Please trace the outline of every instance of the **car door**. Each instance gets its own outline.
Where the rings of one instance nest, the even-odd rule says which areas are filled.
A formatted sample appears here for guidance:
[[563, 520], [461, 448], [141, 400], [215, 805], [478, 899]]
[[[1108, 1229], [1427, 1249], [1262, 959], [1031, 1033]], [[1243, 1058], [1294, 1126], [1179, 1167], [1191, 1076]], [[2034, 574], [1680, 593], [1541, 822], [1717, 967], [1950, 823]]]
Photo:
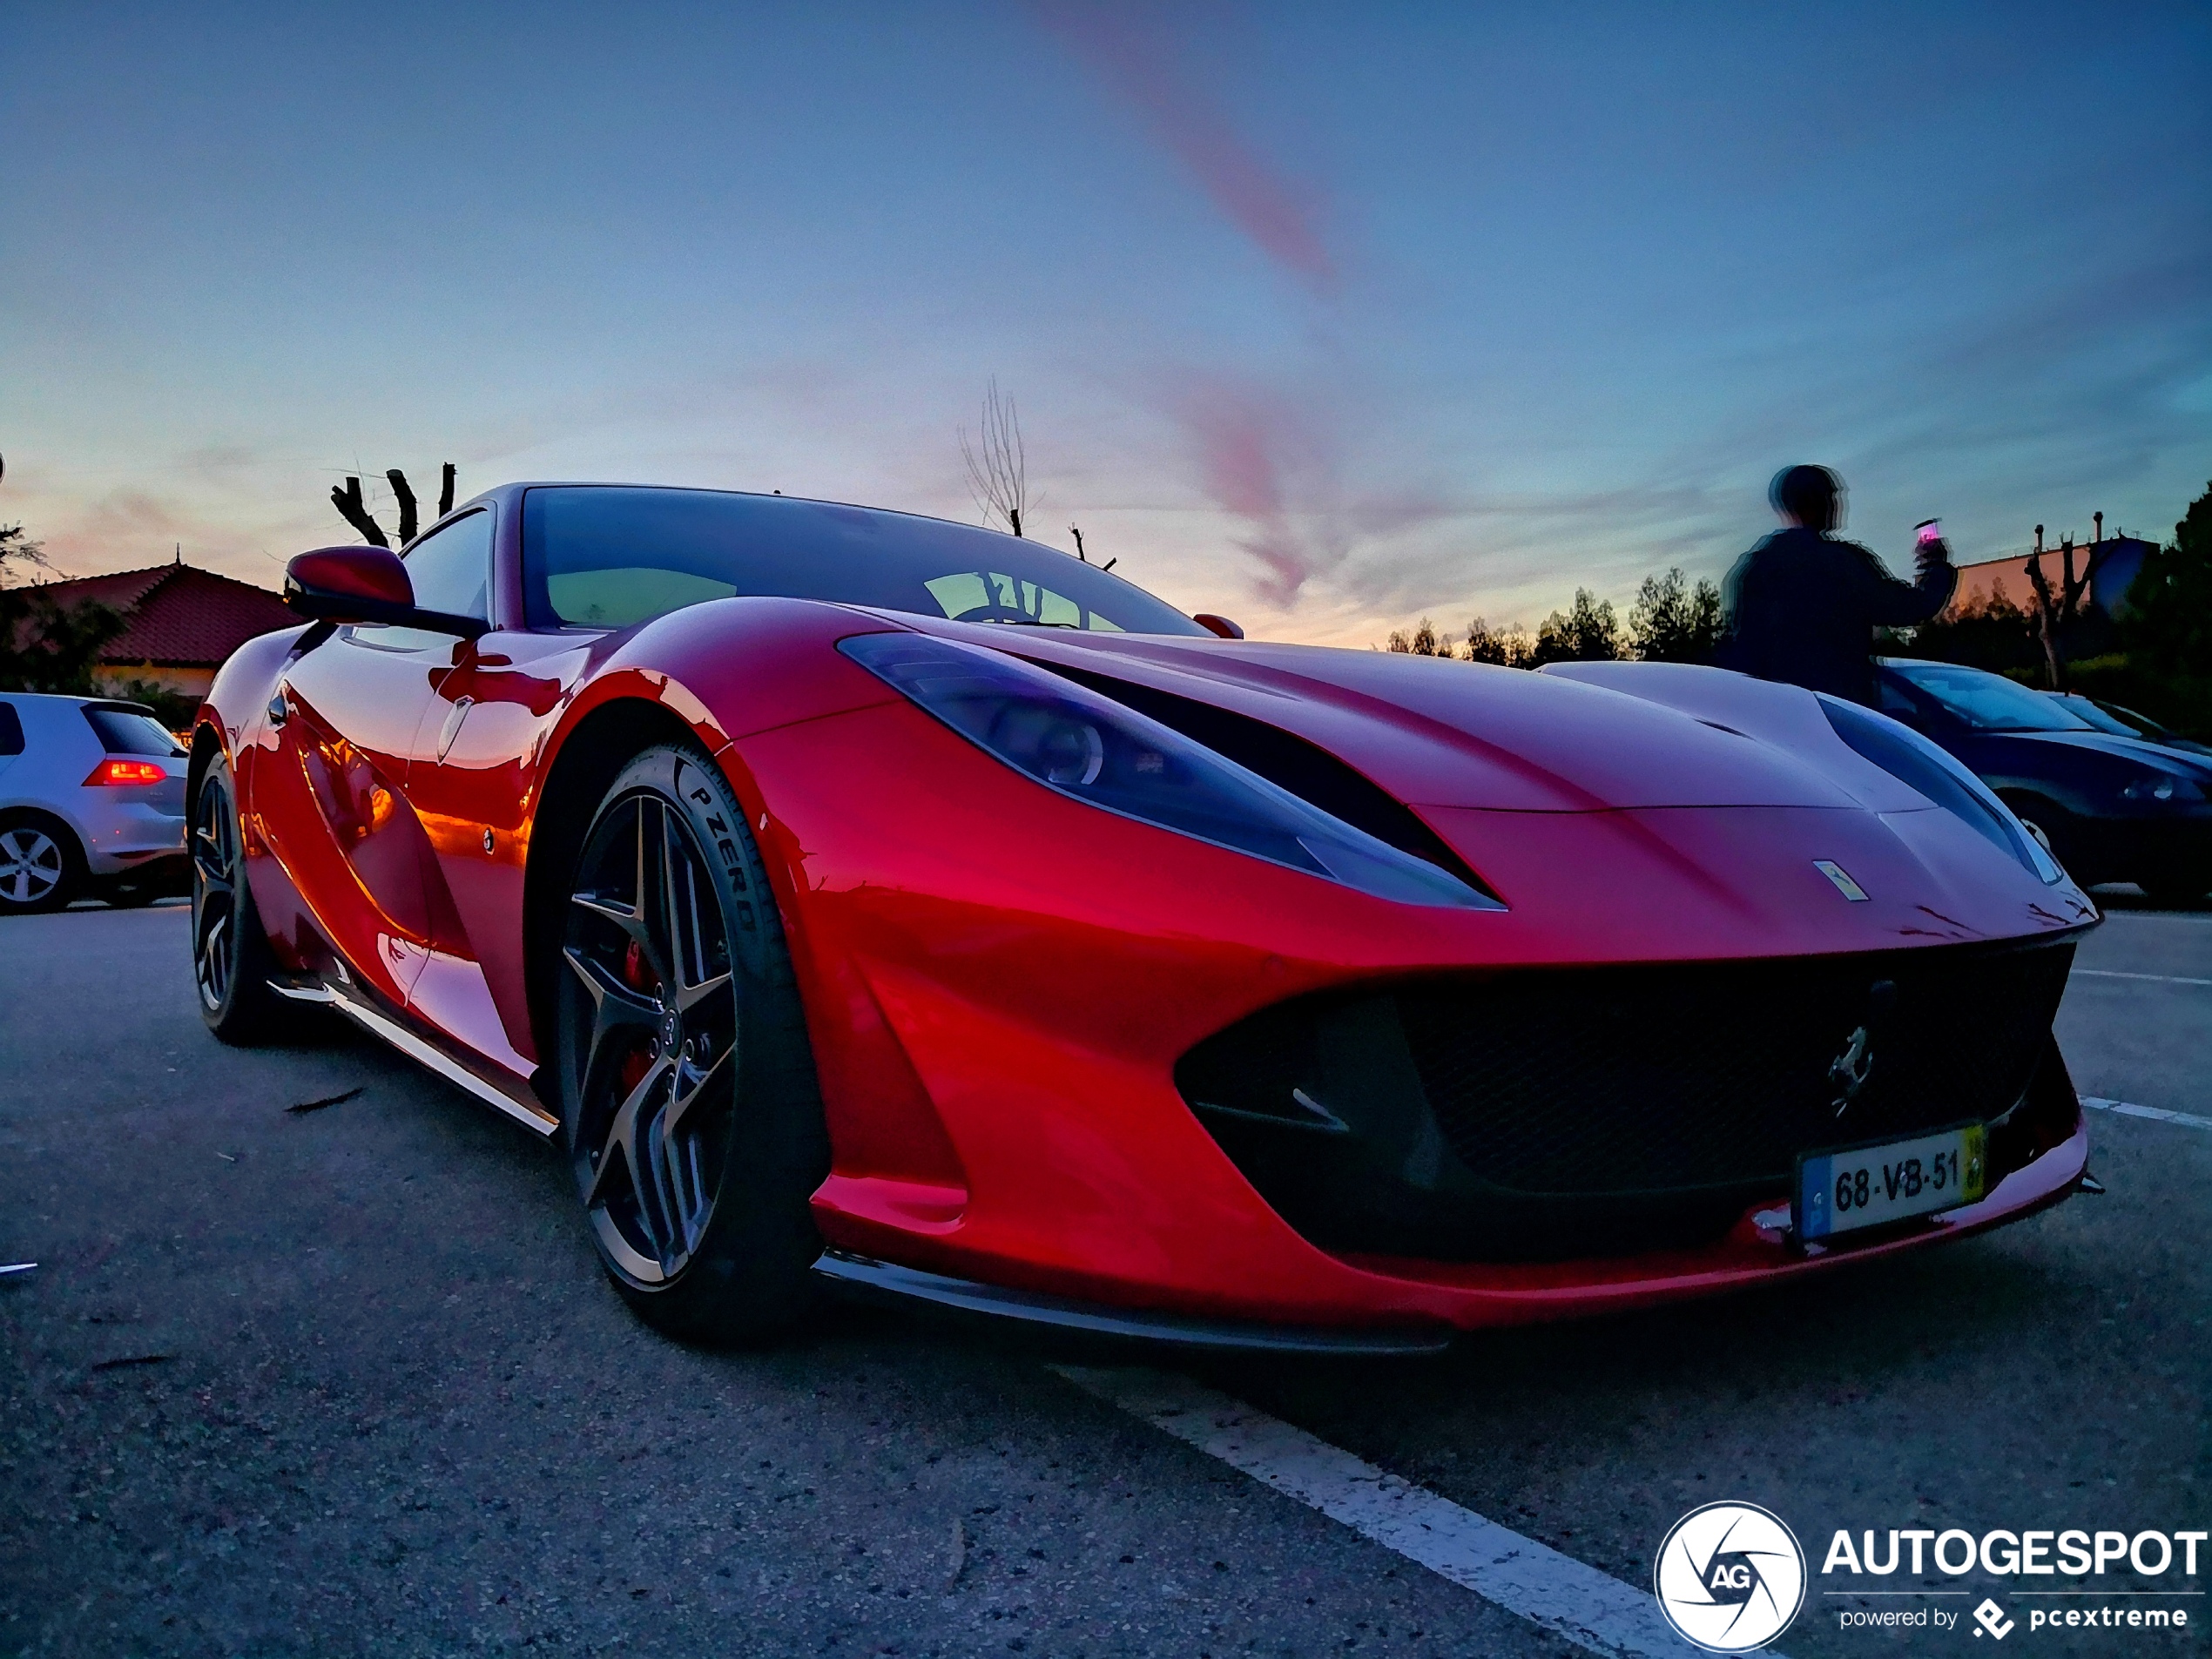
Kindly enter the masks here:
[[435, 692], [409, 790], [433, 848], [442, 924], [429, 963], [413, 988], [410, 1009], [449, 1036], [525, 1080], [538, 1061], [529, 1019], [523, 957], [524, 877], [535, 769], [546, 738], [588, 664], [597, 634], [534, 633], [516, 629], [496, 631], [457, 651], [455, 669]]
[[[393, 1003], [404, 1003], [440, 932], [429, 841], [406, 790], [420, 730], [462, 644], [452, 635], [391, 626], [347, 624], [287, 666], [270, 706], [276, 764], [256, 766], [255, 805], [265, 834], [323, 933], [358, 974]], [[494, 517], [488, 507], [465, 515], [419, 540], [403, 555], [419, 607], [465, 616], [486, 616]]]
[[15, 705], [5, 699], [0, 699], [0, 774], [5, 773], [17, 758], [24, 753], [26, 746], [23, 725]]

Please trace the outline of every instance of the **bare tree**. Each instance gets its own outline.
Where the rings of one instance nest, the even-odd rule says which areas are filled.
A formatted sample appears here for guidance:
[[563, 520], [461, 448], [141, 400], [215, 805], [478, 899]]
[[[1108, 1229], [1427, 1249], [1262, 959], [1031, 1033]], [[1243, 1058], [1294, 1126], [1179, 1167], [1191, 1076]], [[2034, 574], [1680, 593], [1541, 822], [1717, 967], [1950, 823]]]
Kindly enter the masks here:
[[[388, 548], [392, 543], [365, 502], [360, 477], [348, 475], [343, 486], [332, 488], [331, 499], [338, 512], [365, 542]], [[402, 470], [392, 468], [384, 475], [397, 502], [399, 513], [397, 536], [402, 548], [415, 538], [419, 527], [419, 501]], [[457, 475], [454, 462], [442, 464], [438, 516], [441, 519], [452, 510]]]
[[2061, 585], [2055, 594], [2041, 567], [2044, 526], [2035, 526], [2035, 543], [2026, 570], [2033, 593], [2033, 611], [2051, 691], [2064, 691], [2067, 689], [2063, 631], [2074, 622], [2107, 550], [2101, 533], [2103, 513], [2096, 513], [2097, 540], [2087, 551], [2085, 565], [2077, 577], [2074, 566], [2075, 545], [2070, 534], [2061, 543]]
[[1028, 509], [1024, 450], [1016, 408], [1012, 399], [1001, 399], [995, 376], [989, 381], [981, 412], [980, 430], [973, 442], [965, 426], [958, 430], [971, 491], [987, 525], [997, 519], [1016, 537], [1023, 536], [1023, 521]]

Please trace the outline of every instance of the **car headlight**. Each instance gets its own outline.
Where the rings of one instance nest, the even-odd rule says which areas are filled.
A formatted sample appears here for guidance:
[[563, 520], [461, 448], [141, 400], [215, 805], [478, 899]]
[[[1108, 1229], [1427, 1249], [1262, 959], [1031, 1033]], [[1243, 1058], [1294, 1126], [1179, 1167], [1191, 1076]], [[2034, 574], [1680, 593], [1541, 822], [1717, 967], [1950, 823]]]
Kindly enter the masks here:
[[1400, 902], [1494, 911], [1505, 907], [1445, 871], [1350, 826], [1188, 738], [1100, 694], [1001, 654], [914, 633], [876, 633], [840, 640], [838, 649], [989, 754], [1055, 791], [1100, 808]]
[[1832, 729], [1858, 754], [1958, 817], [2050, 886], [2065, 880], [2065, 873], [2049, 853], [1993, 792], [1952, 755], [1910, 727], [1861, 706], [1823, 693], [1818, 698]]
[[2195, 802], [2207, 799], [2203, 788], [2193, 779], [2170, 773], [2148, 772], [2127, 784], [2121, 792], [2123, 798], [2130, 801]]

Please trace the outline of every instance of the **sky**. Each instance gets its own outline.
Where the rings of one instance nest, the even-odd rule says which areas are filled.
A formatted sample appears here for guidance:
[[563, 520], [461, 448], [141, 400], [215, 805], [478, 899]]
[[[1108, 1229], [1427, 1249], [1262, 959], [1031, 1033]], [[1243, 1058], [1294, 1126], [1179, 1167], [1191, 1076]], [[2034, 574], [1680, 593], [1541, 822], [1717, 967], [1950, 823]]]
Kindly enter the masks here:
[[273, 588], [291, 552], [351, 538], [327, 492], [357, 471], [393, 523], [383, 469], [401, 466], [427, 497], [451, 459], [464, 494], [518, 478], [581, 478], [752, 488], [976, 519], [959, 448], [992, 380], [1019, 409], [1037, 536], [1103, 560], [1185, 609], [1226, 612], [1261, 636], [1363, 646], [1416, 619], [1534, 623], [1582, 585], [1623, 605], [1653, 570], [1715, 577], [1772, 524], [1766, 481], [1801, 460], [1837, 467], [1851, 487], [1849, 532], [1905, 568], [1915, 522], [1939, 514], [1961, 560], [2106, 524], [2163, 536], [2212, 474], [2212, 14], [2198, 6], [1797, 6], [942, 4], [94, 7], [10, 0], [0, 48], [0, 523], [22, 522], [73, 575], [185, 558]]

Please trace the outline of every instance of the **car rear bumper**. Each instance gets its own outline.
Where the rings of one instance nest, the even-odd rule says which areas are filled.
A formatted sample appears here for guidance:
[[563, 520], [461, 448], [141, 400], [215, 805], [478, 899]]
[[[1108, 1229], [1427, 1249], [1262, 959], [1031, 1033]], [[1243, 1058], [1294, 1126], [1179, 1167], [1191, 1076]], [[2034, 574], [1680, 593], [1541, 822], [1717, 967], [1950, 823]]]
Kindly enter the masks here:
[[125, 873], [164, 855], [181, 857], [185, 852], [185, 820], [183, 812], [181, 779], [168, 785], [156, 785], [145, 789], [91, 788], [81, 790], [74, 811], [89, 873], [96, 878]]

